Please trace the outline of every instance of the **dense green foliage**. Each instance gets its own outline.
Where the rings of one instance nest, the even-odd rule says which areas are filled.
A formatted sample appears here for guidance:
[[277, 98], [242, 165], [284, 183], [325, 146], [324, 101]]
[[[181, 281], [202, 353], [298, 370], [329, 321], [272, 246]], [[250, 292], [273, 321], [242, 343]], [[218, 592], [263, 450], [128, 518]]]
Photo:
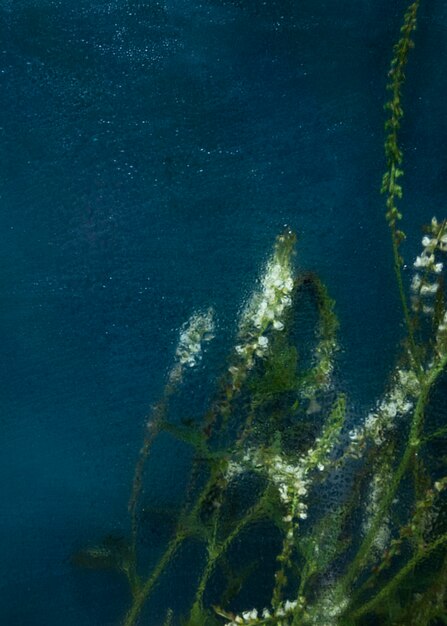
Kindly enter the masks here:
[[[277, 238], [275, 249], [241, 315], [234, 344], [205, 416], [183, 421], [170, 413], [171, 400], [200, 358], [205, 343], [213, 338], [213, 311], [195, 313], [182, 330], [174, 363], [163, 395], [150, 416], [136, 469], [130, 503], [131, 539], [109, 538], [75, 556], [80, 566], [113, 568], [125, 574], [133, 597], [123, 625], [137, 624], [199, 626], [254, 624], [293, 626], [366, 626], [370, 625], [427, 626], [446, 623], [447, 543], [445, 459], [433, 460], [447, 436], [447, 427], [434, 418], [443, 402], [437, 399], [447, 361], [447, 314], [445, 305], [442, 258], [447, 251], [447, 225], [434, 219], [426, 229], [408, 296], [403, 278], [400, 245], [405, 235], [398, 227], [402, 215], [396, 204], [402, 197], [402, 152], [397, 139], [403, 113], [401, 94], [419, 4], [417, 0], [408, 7], [389, 73], [385, 151], [387, 163], [382, 190], [386, 197], [386, 218], [391, 230], [396, 278], [407, 332], [401, 351], [382, 397], [364, 418], [352, 420], [348, 395], [339, 391], [336, 365], [338, 323], [333, 302], [318, 276], [293, 271], [295, 236], [287, 231]], [[158, 561], [147, 574], [141, 554], [143, 527], [142, 502], [146, 463], [153, 446], [162, 433], [191, 448], [190, 478], [182, 504], [170, 525], [167, 512], [163, 516], [171, 534]], [[188, 610], [178, 613], [174, 589], [172, 605], [163, 616], [151, 615], [150, 602], [160, 581], [188, 543], [202, 548], [201, 556], [190, 566], [195, 585]], [[245, 606], [247, 590], [263, 604], [255, 608]]]

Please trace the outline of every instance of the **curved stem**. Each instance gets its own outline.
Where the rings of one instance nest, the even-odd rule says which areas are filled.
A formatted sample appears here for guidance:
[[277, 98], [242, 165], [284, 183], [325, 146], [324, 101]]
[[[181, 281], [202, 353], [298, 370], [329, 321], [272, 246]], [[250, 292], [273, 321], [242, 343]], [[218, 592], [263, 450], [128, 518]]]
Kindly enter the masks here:
[[224, 541], [219, 544], [209, 551], [209, 557], [199, 582], [198, 585], [193, 607], [192, 614], [196, 607], [201, 609], [203, 595], [208, 581], [214, 569], [217, 562], [224, 554], [228, 549], [234, 540], [247, 525], [260, 516], [264, 503], [264, 499], [266, 492], [264, 492], [256, 504], [250, 508], [246, 515], [242, 518], [233, 530], [229, 534]]
[[431, 388], [447, 364], [447, 354], [437, 365], [433, 367], [423, 384], [421, 392], [413, 415], [413, 419], [406, 448], [399, 464], [393, 476], [392, 480], [372, 521], [370, 528], [348, 570], [343, 582], [347, 587], [351, 584], [364, 565], [367, 557], [378, 531], [383, 523], [383, 519], [392, 503], [395, 497], [396, 492], [413, 456], [417, 451], [421, 444], [420, 433], [423, 421], [425, 409]]
[[168, 385], [165, 389], [163, 399], [154, 407], [152, 419], [148, 419], [146, 426], [146, 432], [142, 447], [140, 451], [134, 474], [132, 485], [132, 489], [128, 507], [130, 512], [132, 541], [131, 548], [136, 563], [136, 547], [138, 536], [138, 526], [137, 511], [143, 483], [143, 472], [154, 440], [159, 432], [159, 427], [166, 413], [168, 400], [173, 391], [172, 385]]
[[381, 590], [377, 595], [351, 614], [352, 618], [356, 619], [370, 612], [388, 596], [397, 589], [401, 581], [415, 568], [417, 564], [429, 557], [433, 552], [441, 546], [447, 543], [447, 533], [446, 533], [417, 553], [413, 557], [405, 566], [401, 568], [398, 572]]
[[184, 539], [184, 535], [177, 535], [169, 544], [167, 549], [158, 562], [151, 575], [141, 587], [139, 591], [135, 594], [132, 605], [127, 614], [123, 622], [123, 626], [133, 626], [159, 577], [175, 554], [180, 546]]

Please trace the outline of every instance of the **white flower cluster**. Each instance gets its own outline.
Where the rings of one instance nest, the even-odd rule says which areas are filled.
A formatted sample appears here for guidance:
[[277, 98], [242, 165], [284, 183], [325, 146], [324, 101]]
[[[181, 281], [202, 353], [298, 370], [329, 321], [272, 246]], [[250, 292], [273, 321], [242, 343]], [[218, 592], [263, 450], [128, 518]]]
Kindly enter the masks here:
[[267, 264], [264, 274], [261, 280], [261, 289], [253, 294], [242, 316], [241, 327], [242, 332], [250, 331], [254, 332], [263, 331], [271, 325], [277, 330], [282, 330], [283, 326], [281, 320], [284, 311], [291, 303], [290, 295], [294, 284], [292, 271], [291, 254], [293, 250], [290, 242], [293, 236], [290, 232], [277, 238], [274, 254]]
[[[280, 455], [274, 455], [266, 467], [267, 472], [270, 479], [278, 488], [279, 495], [282, 502], [286, 505], [297, 498], [301, 498], [307, 495], [308, 487], [308, 481], [306, 477], [308, 469], [305, 462], [304, 456], [297, 465], [293, 465], [284, 460]], [[307, 519], [307, 507], [303, 503], [300, 508], [299, 518], [303, 519]]]
[[[410, 370], [397, 369], [393, 386], [378, 405], [375, 410], [369, 413], [362, 426], [352, 429], [349, 434], [351, 445], [348, 453], [353, 456], [360, 456], [360, 451], [368, 439], [372, 439], [376, 445], [382, 445], [387, 432], [395, 427], [396, 418], [404, 416], [411, 411], [420, 392], [420, 383], [414, 371]], [[429, 234], [422, 238], [423, 252], [416, 259], [414, 265], [418, 272], [414, 275], [411, 287], [412, 293], [412, 306], [415, 311], [421, 310], [426, 314], [434, 314], [433, 302], [429, 299], [437, 293], [440, 284], [439, 276], [443, 270], [443, 263], [436, 260], [436, 252], [447, 252], [447, 237], [446, 220], [439, 224], [435, 216], [431, 223]], [[447, 352], [447, 311], [438, 326], [436, 337], [436, 349], [439, 356]], [[428, 372], [434, 364], [432, 360], [427, 366]]]
[[314, 478], [309, 474], [314, 471], [323, 472], [338, 439], [338, 428], [330, 428], [328, 432], [324, 429], [321, 436], [315, 439], [314, 446], [310, 448], [294, 462], [280, 454], [269, 449], [255, 448], [248, 448], [238, 460], [233, 459], [228, 462], [226, 473], [226, 479], [230, 481], [245, 471], [250, 470], [264, 474], [277, 488], [279, 497], [286, 510], [286, 514], [283, 518], [287, 531], [284, 543], [290, 546], [294, 543], [294, 536], [299, 527], [299, 522], [308, 518], [308, 507], [305, 501]]
[[392, 388], [378, 404], [375, 410], [369, 413], [365, 419], [362, 426], [352, 429], [349, 434], [351, 442], [351, 452], [365, 444], [367, 439], [372, 439], [376, 445], [381, 445], [383, 442], [387, 433], [395, 427], [397, 417], [401, 417], [406, 414], [413, 408], [415, 399], [418, 395], [420, 391], [420, 383], [415, 373], [411, 370], [398, 369], [394, 381]]
[[[231, 480], [247, 470], [252, 470], [267, 475], [267, 477], [277, 488], [279, 497], [286, 509], [286, 515], [282, 518], [286, 525], [286, 531], [284, 541], [284, 550], [293, 547], [295, 534], [299, 527], [299, 521], [307, 519], [307, 504], [303, 501], [307, 495], [310, 479], [306, 476], [311, 467], [309, 455], [301, 457], [296, 465], [285, 459], [279, 454], [273, 454], [267, 450], [251, 448], [246, 450], [240, 462], [232, 460], [228, 463], [226, 474], [227, 480]], [[320, 465], [320, 470], [324, 469], [324, 465]], [[314, 452], [311, 448], [310, 453]]]
[[[362, 529], [365, 536], [371, 528], [372, 521], [375, 517], [379, 509], [379, 507], [384, 491], [392, 479], [392, 472], [389, 465], [385, 465], [381, 470], [373, 475], [372, 480], [369, 487], [365, 512], [365, 516], [363, 522]], [[382, 554], [385, 550], [389, 542], [391, 534], [390, 525], [390, 520], [389, 515], [385, 515], [383, 519], [380, 527], [374, 539], [373, 547], [378, 554]]]
[[439, 280], [439, 276], [443, 270], [443, 263], [436, 260], [436, 252], [447, 252], [447, 233], [445, 227], [445, 222], [439, 224], [435, 216], [431, 223], [429, 235], [425, 235], [422, 240], [423, 250], [420, 256], [417, 256], [414, 266], [418, 271], [414, 275], [411, 285], [412, 297], [412, 307], [414, 311], [421, 311], [429, 316], [434, 313], [432, 298], [437, 292], [440, 285]]
[[291, 260], [293, 249], [294, 235], [289, 232], [277, 238], [274, 254], [267, 264], [264, 274], [261, 280], [261, 288], [252, 295], [241, 316], [239, 332], [239, 343], [235, 347], [237, 358], [237, 364], [230, 366], [229, 370], [235, 382], [242, 377], [245, 371], [253, 367], [255, 357], [264, 357], [268, 351], [269, 345], [269, 339], [265, 333], [271, 329], [281, 332], [284, 328], [284, 312], [292, 305], [291, 293], [294, 285], [292, 264]]
[[287, 600], [280, 604], [276, 609], [271, 611], [266, 608], [260, 613], [255, 609], [244, 612], [240, 615], [234, 616], [231, 621], [226, 623], [225, 626], [254, 625], [274, 624], [278, 626], [286, 626], [289, 624], [295, 610], [299, 604], [298, 601], [291, 601]]
[[[244, 469], [249, 469], [266, 474], [272, 483], [277, 487], [280, 499], [285, 506], [293, 503], [294, 513], [302, 520], [307, 519], [307, 505], [300, 500], [307, 495], [309, 481], [307, 474], [311, 466], [309, 453], [314, 453], [311, 448], [307, 455], [300, 457], [296, 466], [285, 459], [279, 454], [271, 454], [271, 452], [260, 449], [251, 448], [246, 450], [240, 462], [230, 461], [227, 468], [226, 477], [230, 480], [244, 471]], [[287, 522], [292, 522], [292, 516], [288, 515], [283, 519]], [[320, 468], [325, 469], [321, 464]]]
[[306, 520], [308, 515], [308, 506], [304, 500], [308, 494], [309, 484], [309, 480], [307, 477], [309, 466], [307, 457], [301, 457], [296, 465], [286, 461], [279, 455], [275, 455], [266, 466], [269, 478], [275, 485], [278, 489], [280, 499], [287, 509], [287, 514], [283, 517], [287, 530], [284, 547], [285, 550], [290, 549], [293, 545], [295, 534], [299, 527], [298, 520]]
[[308, 618], [307, 622], [316, 626], [337, 626], [340, 622], [340, 617], [348, 605], [349, 601], [345, 594], [344, 589], [337, 585], [332, 585], [324, 589], [316, 604], [310, 607], [307, 614]]
[[293, 464], [289, 459], [285, 459], [280, 453], [273, 454], [267, 450], [251, 448], [245, 451], [240, 461], [231, 460], [228, 464], [226, 474], [226, 479], [231, 480], [247, 470], [253, 470], [267, 475], [268, 479], [277, 487], [280, 500], [287, 507], [287, 514], [282, 520], [288, 524], [288, 531], [287, 538], [292, 542], [294, 532], [298, 527], [296, 520], [307, 520], [307, 504], [303, 501], [306, 497], [312, 480], [308, 475], [311, 470], [317, 470], [321, 472], [325, 470], [324, 460], [331, 452], [333, 443], [329, 439], [325, 440], [318, 438], [315, 441], [316, 447], [312, 447]]
[[227, 465], [225, 473], [225, 477], [228, 482], [241, 475], [244, 471], [244, 466], [236, 461], [230, 460]]
[[169, 378], [171, 383], [181, 380], [185, 366], [191, 368], [197, 365], [202, 356], [202, 344], [213, 339], [215, 326], [214, 321], [214, 310], [210, 307], [205, 313], [199, 312], [193, 314], [188, 321], [184, 324], [180, 333], [179, 340], [175, 355], [176, 361], [170, 373]]

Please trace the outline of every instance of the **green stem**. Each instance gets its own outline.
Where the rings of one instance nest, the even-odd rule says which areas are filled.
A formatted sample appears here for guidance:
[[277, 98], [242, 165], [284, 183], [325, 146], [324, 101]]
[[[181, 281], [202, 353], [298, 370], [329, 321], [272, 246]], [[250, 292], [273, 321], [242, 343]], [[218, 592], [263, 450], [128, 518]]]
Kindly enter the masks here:
[[133, 598], [133, 602], [123, 622], [123, 626], [133, 626], [137, 619], [155, 584], [162, 573], [179, 548], [185, 537], [184, 535], [178, 533], [169, 544], [166, 550], [158, 562], [152, 573]]
[[139, 501], [142, 489], [144, 469], [154, 440], [159, 432], [160, 426], [164, 419], [166, 414], [169, 399], [175, 388], [169, 383], [165, 388], [162, 400], [154, 407], [152, 415], [146, 422], [146, 432], [141, 450], [135, 468], [131, 494], [128, 505], [131, 521], [131, 528], [132, 542], [131, 547], [135, 562], [136, 564], [136, 547], [138, 536], [138, 518], [137, 514]]
[[387, 160], [387, 170], [383, 178], [381, 191], [386, 194], [387, 221], [391, 230], [394, 266], [398, 289], [406, 326], [408, 331], [410, 356], [416, 371], [421, 375], [422, 370], [414, 335], [413, 325], [410, 315], [404, 288], [401, 268], [403, 262], [399, 253], [399, 247], [401, 240], [406, 237], [397, 227], [397, 222], [403, 218], [396, 205], [396, 199], [402, 198], [402, 188], [398, 181], [403, 172], [400, 168], [402, 161], [402, 152], [398, 144], [398, 133], [403, 113], [401, 102], [402, 85], [405, 81], [405, 69], [408, 61], [409, 51], [414, 45], [411, 38], [416, 26], [416, 22], [419, 5], [419, 0], [410, 3], [404, 17], [404, 22], [401, 28], [401, 37], [394, 47], [394, 53], [389, 73], [390, 78], [387, 88], [391, 93], [391, 98], [384, 107], [391, 112], [385, 126], [388, 131], [385, 143], [385, 152]]
[[433, 440], [437, 438], [446, 436], [447, 434], [447, 426], [445, 426], [431, 433], [424, 438], [422, 442], [424, 444], [428, 443]]
[[440, 537], [435, 541], [413, 556], [407, 564], [399, 570], [399, 572], [387, 583], [377, 595], [351, 614], [352, 618], [356, 619], [370, 612], [388, 596], [396, 590], [403, 579], [415, 568], [417, 564], [429, 557], [437, 548], [447, 543], [447, 533]]
[[199, 582], [191, 614], [196, 610], [201, 609], [203, 596], [206, 586], [218, 560], [222, 557], [234, 540], [247, 525], [260, 516], [264, 505], [264, 498], [267, 492], [264, 492], [258, 501], [239, 522], [226, 538], [224, 541], [219, 544], [209, 548], [209, 557]]
[[447, 354], [437, 365], [433, 367], [422, 387], [421, 393], [416, 406], [406, 448], [388, 489], [385, 494], [371, 524], [370, 528], [359, 549], [344, 579], [344, 585], [349, 586], [363, 567], [369, 552], [372, 546], [377, 533], [381, 526], [384, 518], [395, 497], [396, 492], [403, 477], [413, 456], [417, 451], [421, 444], [420, 437], [420, 432], [423, 421], [425, 408], [431, 388], [443, 370], [447, 363]]

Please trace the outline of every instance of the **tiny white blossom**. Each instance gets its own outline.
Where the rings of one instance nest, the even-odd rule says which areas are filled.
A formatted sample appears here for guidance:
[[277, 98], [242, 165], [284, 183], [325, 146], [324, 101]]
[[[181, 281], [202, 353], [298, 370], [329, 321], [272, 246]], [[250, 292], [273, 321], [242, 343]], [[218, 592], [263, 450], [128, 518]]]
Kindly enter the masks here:
[[422, 282], [421, 276], [417, 273], [416, 273], [412, 279], [411, 288], [413, 292], [419, 292]]
[[260, 336], [258, 340], [258, 345], [262, 347], [262, 348], [267, 347], [267, 346], [269, 342], [268, 338], [264, 336]]
[[438, 292], [439, 285], [438, 283], [435, 283], [431, 284], [423, 284], [420, 290], [421, 295], [431, 295], [436, 294], [437, 290]]

